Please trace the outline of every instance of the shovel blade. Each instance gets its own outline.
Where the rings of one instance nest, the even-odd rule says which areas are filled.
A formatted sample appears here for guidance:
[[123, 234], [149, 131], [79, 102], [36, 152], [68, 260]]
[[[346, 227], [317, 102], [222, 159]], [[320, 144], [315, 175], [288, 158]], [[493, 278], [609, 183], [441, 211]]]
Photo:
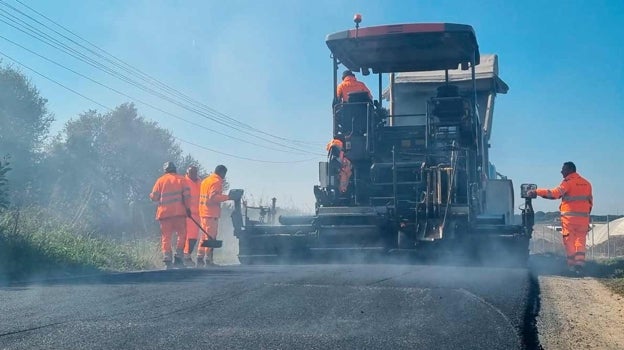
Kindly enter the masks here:
[[210, 240], [205, 240], [201, 243], [201, 247], [214, 248], [221, 248], [223, 243], [222, 240], [218, 240], [208, 239]]

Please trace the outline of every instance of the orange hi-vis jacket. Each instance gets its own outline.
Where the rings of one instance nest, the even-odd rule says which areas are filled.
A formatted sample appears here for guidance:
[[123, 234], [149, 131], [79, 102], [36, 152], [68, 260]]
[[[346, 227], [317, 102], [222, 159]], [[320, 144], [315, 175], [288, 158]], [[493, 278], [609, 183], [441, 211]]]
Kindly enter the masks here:
[[339, 158], [341, 166], [339, 172], [339, 190], [343, 193], [347, 191], [349, 180], [352, 174], [352, 166], [350, 161], [344, 154], [343, 142], [338, 139], [332, 139], [326, 146], [328, 153], [333, 146], [340, 148]]
[[339, 174], [339, 188], [340, 192], [346, 192], [348, 188], [349, 181], [352, 174], [352, 167], [351, 163], [348, 158], [344, 157], [343, 156], [342, 165]]
[[186, 181], [190, 191], [189, 193], [190, 197], [188, 202], [188, 206], [191, 210], [192, 216], [198, 216], [199, 212], [199, 199], [201, 182], [202, 182], [200, 178], [197, 179], [197, 181], [194, 181], [187, 176], [185, 176]]
[[150, 199], [155, 202], [158, 202], [158, 206], [155, 219], [160, 220], [172, 217], [181, 216], [186, 216], [186, 210], [189, 199], [189, 188], [185, 179], [180, 175], [172, 173], [167, 173], [160, 177], [156, 182], [150, 195]]
[[565, 177], [559, 186], [553, 189], [537, 189], [536, 194], [543, 198], [552, 199], [562, 199], [560, 207], [559, 206], [562, 223], [578, 224], [589, 225], [589, 218], [593, 205], [592, 188], [591, 184], [577, 173], [575, 172]]
[[209, 217], [216, 218], [220, 217], [221, 211], [220, 204], [229, 199], [229, 196], [222, 193], [223, 189], [223, 179], [215, 173], [212, 173], [202, 181], [200, 190], [199, 213], [200, 217]]
[[341, 99], [342, 102], [347, 102], [348, 100], [349, 93], [356, 92], [368, 92], [369, 98], [373, 99], [370, 91], [364, 83], [359, 81], [353, 76], [346, 76], [343, 80], [337, 87], [337, 97]]

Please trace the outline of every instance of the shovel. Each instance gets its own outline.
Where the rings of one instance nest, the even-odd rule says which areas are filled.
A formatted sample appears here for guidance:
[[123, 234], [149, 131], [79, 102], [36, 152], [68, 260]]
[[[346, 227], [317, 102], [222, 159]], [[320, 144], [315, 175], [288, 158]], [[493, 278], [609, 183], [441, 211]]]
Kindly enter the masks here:
[[200, 245], [201, 247], [212, 248], [221, 248], [223, 243], [222, 240], [211, 239], [210, 236], [201, 226], [192, 216], [188, 216], [197, 226], [209, 239], [203, 241]]

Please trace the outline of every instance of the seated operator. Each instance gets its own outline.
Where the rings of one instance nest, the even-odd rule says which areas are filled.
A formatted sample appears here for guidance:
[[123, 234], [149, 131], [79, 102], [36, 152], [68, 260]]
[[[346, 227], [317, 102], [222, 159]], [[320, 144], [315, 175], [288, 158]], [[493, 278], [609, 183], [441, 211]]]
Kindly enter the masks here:
[[345, 70], [342, 75], [342, 82], [338, 85], [337, 90], [337, 94], [336, 99], [337, 103], [343, 103], [348, 102], [349, 94], [355, 92], [367, 92], [369, 97], [372, 102], [372, 95], [370, 91], [364, 83], [357, 80], [353, 72], [349, 70]]

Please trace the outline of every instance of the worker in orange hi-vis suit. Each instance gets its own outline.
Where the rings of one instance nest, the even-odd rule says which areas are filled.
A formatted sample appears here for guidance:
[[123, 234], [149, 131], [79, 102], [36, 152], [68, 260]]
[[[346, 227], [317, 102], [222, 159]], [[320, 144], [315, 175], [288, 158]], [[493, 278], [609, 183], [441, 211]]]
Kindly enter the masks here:
[[[217, 238], [218, 230], [218, 223], [221, 212], [221, 203], [230, 199], [228, 195], [223, 194], [224, 180], [228, 169], [223, 165], [218, 165], [213, 172], [201, 182], [200, 190], [199, 213], [202, 227], [207, 234], [203, 233], [200, 242], [204, 240]], [[200, 267], [208, 265], [214, 265], [213, 258], [213, 249], [199, 246], [197, 256], [197, 266]]]
[[194, 264], [190, 256], [195, 248], [198, 238], [199, 228], [196, 223], [200, 223], [199, 210], [199, 196], [201, 181], [198, 175], [198, 167], [195, 165], [190, 165], [187, 169], [185, 178], [190, 191], [189, 193], [190, 197], [188, 203], [188, 205], [191, 210], [191, 217], [186, 219], [186, 231], [187, 235], [184, 250], [184, 263], [188, 265]]
[[151, 200], [158, 203], [158, 207], [156, 213], [156, 219], [159, 220], [161, 229], [161, 243], [163, 255], [163, 262], [170, 268], [172, 261], [172, 242], [173, 232], [177, 233], [176, 253], [173, 260], [175, 266], [183, 266], [183, 262], [182, 258], [184, 246], [186, 241], [186, 217], [191, 215], [191, 211], [188, 206], [189, 196], [189, 189], [186, 180], [181, 176], [176, 173], [176, 168], [173, 162], [166, 162], [163, 167], [165, 174], [157, 180], [150, 195]]
[[529, 191], [529, 195], [537, 195], [544, 198], [551, 199], [562, 199], [560, 207], [560, 212], [563, 240], [566, 252], [568, 268], [573, 272], [579, 275], [582, 274], [583, 268], [585, 262], [586, 244], [586, 237], [590, 227], [590, 214], [593, 206], [592, 187], [589, 181], [580, 176], [576, 171], [576, 165], [572, 162], [567, 162], [563, 164], [561, 172], [564, 179], [558, 187], [551, 189], [544, 189], [540, 188], [534, 191]]
[[347, 191], [349, 183], [350, 178], [352, 174], [352, 167], [351, 163], [349, 159], [345, 157], [343, 157], [342, 164], [339, 174], [339, 191], [343, 193]]
[[367, 92], [370, 99], [372, 100], [372, 95], [369, 89], [364, 83], [357, 80], [353, 72], [349, 70], [345, 70], [342, 75], [342, 81], [337, 87], [336, 93], [336, 97], [338, 102], [348, 102], [349, 98], [349, 94], [355, 92]]
[[339, 180], [339, 191], [343, 193], [347, 191], [350, 178], [352, 174], [352, 166], [350, 161], [344, 154], [344, 147], [343, 141], [338, 138], [335, 138], [327, 144], [326, 148], [328, 152], [328, 156], [330, 159], [330, 164], [333, 160], [337, 160], [340, 163], [339, 168], [338, 176]]

